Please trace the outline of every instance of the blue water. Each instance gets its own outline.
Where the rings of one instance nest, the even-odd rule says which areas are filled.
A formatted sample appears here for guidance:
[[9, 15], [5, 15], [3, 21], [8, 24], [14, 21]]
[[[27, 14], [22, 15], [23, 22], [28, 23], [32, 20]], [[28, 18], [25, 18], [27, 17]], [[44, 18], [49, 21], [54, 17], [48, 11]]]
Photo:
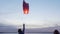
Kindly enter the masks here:
[[[52, 33], [24, 33], [27, 34], [54, 34]], [[1, 34], [19, 34], [17, 33], [0, 33]]]

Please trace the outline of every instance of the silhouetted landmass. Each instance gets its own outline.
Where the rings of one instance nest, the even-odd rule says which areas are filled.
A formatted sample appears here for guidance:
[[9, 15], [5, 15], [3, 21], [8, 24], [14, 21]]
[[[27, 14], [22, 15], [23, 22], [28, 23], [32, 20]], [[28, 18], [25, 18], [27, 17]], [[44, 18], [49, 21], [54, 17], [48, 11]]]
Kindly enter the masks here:
[[[56, 27], [52, 27], [42, 28], [38, 28], [26, 29], [25, 32], [30, 33], [43, 33], [41, 32], [46, 33], [48, 32], [49, 33], [54, 32], [55, 28], [56, 29], [60, 32], [60, 26]], [[17, 33], [18, 32], [18, 28], [14, 26], [10, 26], [6, 27], [0, 27], [0, 32], [4, 32], [2, 33], [6, 32], [10, 33], [10, 32], [14, 33], [12, 32]], [[0, 25], [0, 26], [4, 26], [2, 25]]]

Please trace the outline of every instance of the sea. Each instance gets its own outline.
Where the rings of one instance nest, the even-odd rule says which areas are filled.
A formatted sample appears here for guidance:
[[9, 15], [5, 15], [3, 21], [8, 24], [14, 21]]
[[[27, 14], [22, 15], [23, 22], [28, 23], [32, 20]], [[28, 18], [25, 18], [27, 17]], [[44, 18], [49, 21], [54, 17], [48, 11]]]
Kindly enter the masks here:
[[[52, 33], [24, 33], [27, 34], [54, 34]], [[0, 33], [1, 34], [19, 34], [17, 33]]]

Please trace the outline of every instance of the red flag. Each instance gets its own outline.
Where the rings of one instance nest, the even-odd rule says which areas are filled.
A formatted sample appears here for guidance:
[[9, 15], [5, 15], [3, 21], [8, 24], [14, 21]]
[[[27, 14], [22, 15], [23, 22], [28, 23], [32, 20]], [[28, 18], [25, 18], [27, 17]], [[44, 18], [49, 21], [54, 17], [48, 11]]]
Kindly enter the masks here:
[[23, 10], [24, 14], [28, 14], [29, 12], [29, 4], [27, 3], [23, 0]]

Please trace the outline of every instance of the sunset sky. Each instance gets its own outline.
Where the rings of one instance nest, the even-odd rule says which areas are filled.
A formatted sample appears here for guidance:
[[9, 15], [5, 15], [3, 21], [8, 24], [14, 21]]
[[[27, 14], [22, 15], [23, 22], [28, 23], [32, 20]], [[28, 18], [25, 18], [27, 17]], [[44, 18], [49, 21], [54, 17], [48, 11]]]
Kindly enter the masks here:
[[23, 12], [23, 6], [22, 8], [23, 0], [0, 0], [0, 23], [2, 23], [8, 25], [20, 25], [24, 23], [28, 25], [30, 24], [31, 25], [36, 25], [49, 26], [47, 27], [52, 26], [54, 26], [56, 24], [60, 25], [60, 0], [26, 0], [27, 3], [29, 3], [29, 14], [25, 15]]

